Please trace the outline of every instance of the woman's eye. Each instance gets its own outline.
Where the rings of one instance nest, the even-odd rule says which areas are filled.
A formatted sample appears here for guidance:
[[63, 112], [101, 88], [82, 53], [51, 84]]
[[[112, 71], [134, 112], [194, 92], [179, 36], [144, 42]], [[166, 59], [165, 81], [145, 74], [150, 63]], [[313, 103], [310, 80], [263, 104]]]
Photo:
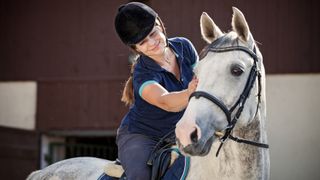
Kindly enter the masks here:
[[142, 41], [144, 42], [139, 43], [140, 47], [141, 46], [146, 42]]
[[237, 65], [233, 65], [231, 68], [231, 74], [234, 76], [240, 76], [244, 71], [241, 67]]
[[153, 37], [156, 35], [156, 31], [153, 32], [153, 34], [152, 32], [150, 36]]

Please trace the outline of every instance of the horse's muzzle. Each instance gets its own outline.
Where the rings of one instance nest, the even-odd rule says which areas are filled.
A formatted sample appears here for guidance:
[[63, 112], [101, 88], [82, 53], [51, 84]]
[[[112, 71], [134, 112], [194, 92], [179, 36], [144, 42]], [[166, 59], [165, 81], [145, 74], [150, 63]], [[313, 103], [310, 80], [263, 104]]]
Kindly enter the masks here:
[[190, 144], [185, 147], [181, 147], [183, 146], [179, 143], [179, 139], [177, 139], [177, 143], [179, 148], [182, 152], [183, 154], [193, 156], [205, 156], [209, 153], [213, 142], [215, 138], [216, 137], [211, 137], [206, 141], [201, 141], [201, 140], [195, 143]]

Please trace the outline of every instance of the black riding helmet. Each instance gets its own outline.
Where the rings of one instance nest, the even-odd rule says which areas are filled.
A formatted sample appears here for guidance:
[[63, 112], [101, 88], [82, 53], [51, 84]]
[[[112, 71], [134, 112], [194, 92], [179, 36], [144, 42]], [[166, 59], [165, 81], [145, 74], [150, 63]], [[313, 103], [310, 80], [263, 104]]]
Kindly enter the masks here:
[[115, 19], [115, 25], [116, 31], [118, 35], [124, 44], [129, 45], [137, 44], [138, 43], [144, 39], [152, 30], [155, 24], [155, 22], [158, 16], [156, 12], [148, 6], [142, 3], [136, 2], [132, 2], [127, 4], [119, 6], [118, 12]]

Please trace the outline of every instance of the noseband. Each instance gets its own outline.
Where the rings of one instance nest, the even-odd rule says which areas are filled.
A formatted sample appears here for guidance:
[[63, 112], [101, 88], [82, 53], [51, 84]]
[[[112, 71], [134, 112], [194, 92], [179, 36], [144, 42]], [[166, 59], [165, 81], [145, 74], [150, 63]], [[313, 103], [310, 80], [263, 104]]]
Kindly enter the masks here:
[[[215, 155], [218, 156], [221, 149], [224, 143], [228, 138], [239, 143], [243, 143], [259, 147], [266, 148], [270, 147], [266, 144], [260, 143], [232, 136], [232, 132], [243, 110], [244, 106], [257, 77], [258, 77], [258, 87], [259, 89], [258, 94], [257, 113], [260, 101], [261, 91], [261, 75], [257, 67], [258, 58], [256, 54], [256, 48], [254, 45], [253, 51], [243, 46], [233, 46], [220, 48], [216, 48], [212, 43], [205, 51], [206, 55], [208, 52], [221, 53], [232, 51], [242, 51], [248, 54], [254, 59], [254, 63], [252, 67], [244, 89], [242, 93], [234, 105], [230, 109], [220, 100], [214, 96], [204, 91], [195, 91], [190, 95], [189, 100], [193, 97], [197, 99], [202, 97], [207, 99], [218, 106], [225, 114], [227, 118], [228, 124], [225, 130], [225, 134], [219, 139], [221, 143]], [[234, 117], [231, 116], [236, 109]]]

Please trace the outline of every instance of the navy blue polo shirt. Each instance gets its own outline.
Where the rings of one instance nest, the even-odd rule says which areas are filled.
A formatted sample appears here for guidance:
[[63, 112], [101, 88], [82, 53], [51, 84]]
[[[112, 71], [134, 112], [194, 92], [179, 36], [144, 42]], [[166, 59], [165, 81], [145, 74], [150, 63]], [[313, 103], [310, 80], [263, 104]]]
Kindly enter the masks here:
[[141, 97], [142, 90], [147, 84], [158, 83], [162, 86], [169, 92], [176, 91], [180, 91], [188, 88], [188, 83], [192, 80], [194, 67], [198, 61], [198, 55], [192, 43], [186, 38], [177, 37], [169, 39], [169, 47], [174, 51], [180, 70], [180, 78], [179, 80], [171, 73], [167, 71], [160, 66], [153, 60], [146, 56], [140, 56], [134, 69], [133, 74], [133, 85], [135, 101], [122, 121], [122, 126], [127, 125], [130, 133], [137, 133], [146, 135], [150, 137], [159, 138], [168, 133], [169, 131], [174, 129], [176, 124], [182, 116], [184, 111], [176, 112], [169, 112], [151, 104], [150, 104]]

